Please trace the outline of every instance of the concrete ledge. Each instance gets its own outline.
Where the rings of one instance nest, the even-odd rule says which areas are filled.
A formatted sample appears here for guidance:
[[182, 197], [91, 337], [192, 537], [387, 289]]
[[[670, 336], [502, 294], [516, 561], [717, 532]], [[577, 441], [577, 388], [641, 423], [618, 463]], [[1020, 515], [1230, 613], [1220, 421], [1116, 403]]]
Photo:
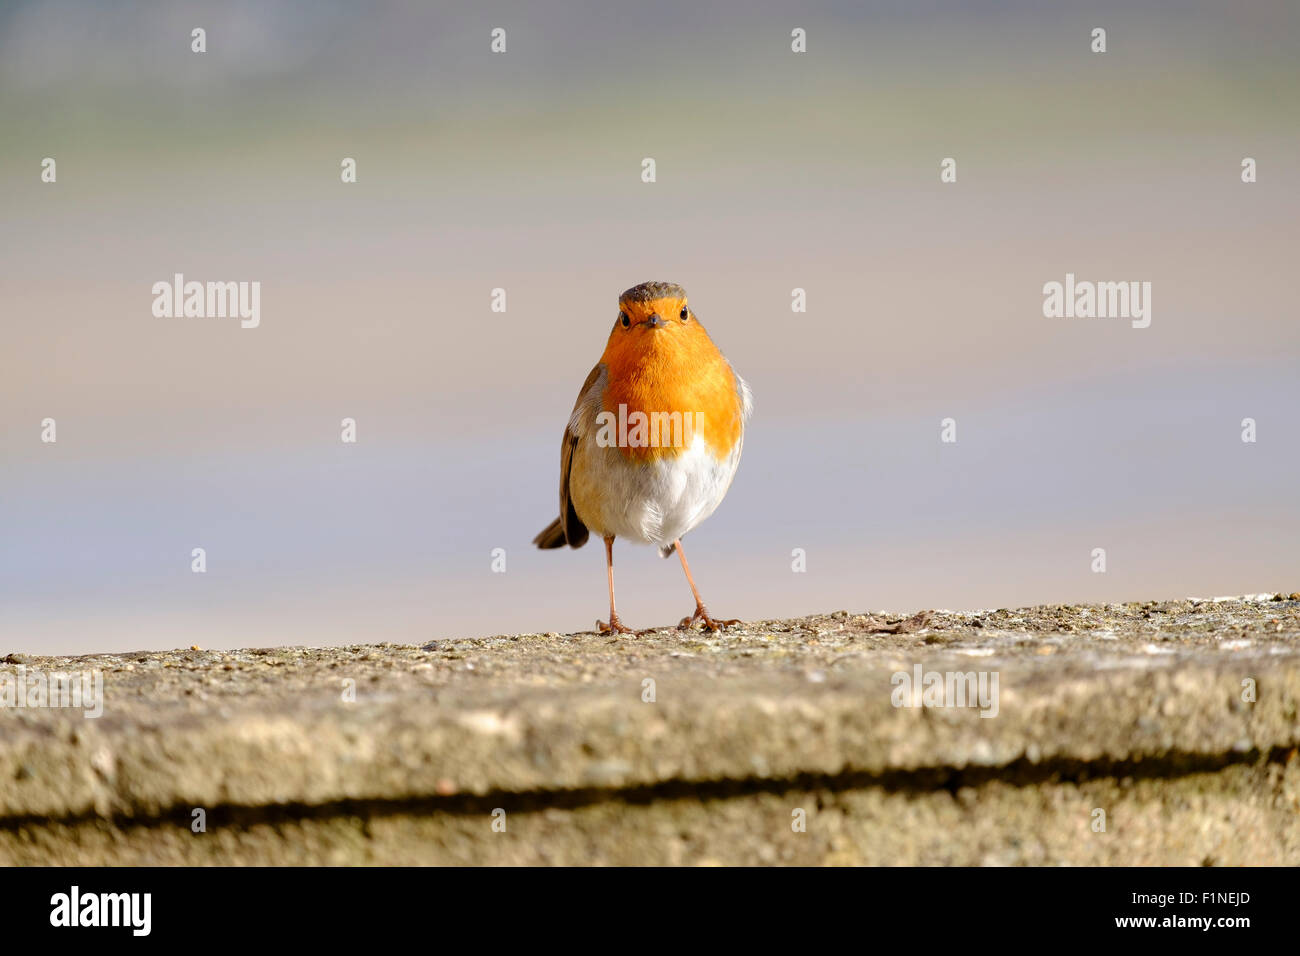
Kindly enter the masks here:
[[[451, 862], [1283, 863], [1300, 863], [1300, 601], [1285, 597], [964, 613], [934, 612], [917, 619], [849, 613], [751, 624], [721, 636], [665, 630], [637, 637], [525, 635], [398, 646], [121, 654], [72, 659], [4, 657], [0, 673], [101, 670], [105, 688], [104, 716], [87, 720], [76, 710], [0, 708], [0, 863]], [[980, 707], [895, 707], [893, 674], [923, 671], [997, 674], [996, 716], [980, 717]], [[207, 833], [189, 829], [195, 807], [207, 814]], [[791, 831], [792, 812], [804, 810], [807, 832]], [[1092, 830], [1097, 808], [1107, 814], [1107, 831]], [[497, 808], [505, 811], [506, 832], [491, 828]], [[1243, 681], [1253, 682], [1255, 701], [1243, 700]]]

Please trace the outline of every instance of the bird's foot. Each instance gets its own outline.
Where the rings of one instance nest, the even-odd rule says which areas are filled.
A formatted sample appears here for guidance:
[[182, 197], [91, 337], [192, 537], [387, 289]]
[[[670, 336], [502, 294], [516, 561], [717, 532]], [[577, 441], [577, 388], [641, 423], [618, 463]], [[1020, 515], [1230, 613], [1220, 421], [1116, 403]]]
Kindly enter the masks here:
[[612, 615], [608, 623], [597, 619], [597, 625], [598, 633], [604, 634], [619, 633], [636, 635], [638, 632], [633, 629], [624, 626], [616, 615]]
[[721, 631], [724, 627], [737, 625], [741, 623], [739, 619], [718, 620], [711, 617], [704, 605], [700, 604], [692, 615], [682, 619], [678, 625], [679, 629], [690, 629], [697, 621], [701, 622], [705, 630], [712, 632]]

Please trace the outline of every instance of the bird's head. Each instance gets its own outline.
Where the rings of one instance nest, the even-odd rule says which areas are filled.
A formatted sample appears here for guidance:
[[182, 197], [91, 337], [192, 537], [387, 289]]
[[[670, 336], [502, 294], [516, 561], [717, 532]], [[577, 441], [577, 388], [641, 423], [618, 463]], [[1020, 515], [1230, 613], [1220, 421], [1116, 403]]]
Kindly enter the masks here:
[[688, 342], [707, 336], [690, 307], [685, 290], [673, 283], [657, 282], [646, 282], [625, 291], [619, 298], [619, 309], [609, 341], [609, 348], [619, 352], [631, 352], [685, 346]]

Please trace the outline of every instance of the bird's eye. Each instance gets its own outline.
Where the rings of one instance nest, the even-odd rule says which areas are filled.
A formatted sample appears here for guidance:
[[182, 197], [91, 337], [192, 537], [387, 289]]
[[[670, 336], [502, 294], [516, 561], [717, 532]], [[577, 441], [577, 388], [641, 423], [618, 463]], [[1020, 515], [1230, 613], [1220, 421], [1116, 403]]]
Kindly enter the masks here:
[[689, 317], [689, 309], [686, 307], [682, 307], [679, 318], [682, 322], [686, 322]]
[[626, 329], [630, 327], [630, 320], [628, 314], [625, 312], [619, 312], [619, 320], [622, 327]]

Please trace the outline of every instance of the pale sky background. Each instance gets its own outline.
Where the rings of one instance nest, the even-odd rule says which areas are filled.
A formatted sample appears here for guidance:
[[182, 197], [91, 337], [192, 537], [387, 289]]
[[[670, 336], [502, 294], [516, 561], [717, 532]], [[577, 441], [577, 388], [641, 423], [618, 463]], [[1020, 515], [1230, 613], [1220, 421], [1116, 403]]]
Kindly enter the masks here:
[[[85, 1], [0, 4], [0, 237], [0, 654], [355, 642], [588, 628], [607, 611], [601, 547], [539, 553], [529, 542], [556, 512], [559, 438], [580, 384], [602, 351], [622, 289], [649, 279], [675, 281], [756, 395], [744, 460], [727, 501], [687, 542], [697, 580], [716, 614], [753, 619], [834, 610], [956, 608], [1300, 590], [1300, 326], [1294, 281], [1300, 225], [1300, 10], [1288, 2], [1098, 4], [1087, 15], [1037, 3], [607, 4], [96, 3]], [[626, 542], [615, 546], [621, 616], [633, 627], [674, 622], [693, 608], [679, 565]], [[150, 286], [178, 271], [191, 279], [261, 281], [262, 327], [244, 331], [234, 319], [155, 319]], [[1042, 286], [1070, 272], [1082, 279], [1152, 282], [1153, 323], [1042, 317]], [[1089, 52], [1091, 27], [1108, 29], [1108, 53]], [[359, 183], [339, 182], [342, 157], [357, 158]], [[340, 443], [341, 418], [358, 420], [358, 444]], [[494, 26], [507, 29], [508, 53], [488, 52]], [[957, 159], [958, 183], [939, 183], [942, 158]], [[942, 418], [957, 419], [958, 443], [939, 443]], [[791, 288], [807, 289], [808, 313], [790, 313]], [[207, 549], [207, 574], [190, 573], [191, 548]], [[808, 30], [808, 53], [789, 52], [793, 27]], [[206, 28], [208, 53], [190, 53], [192, 27]], [[44, 417], [58, 420], [58, 444], [39, 441]], [[1091, 573], [1092, 548], [1107, 548], [1108, 573]], [[1244, 156], [1258, 160], [1259, 182], [1240, 182]], [[639, 181], [644, 156], [657, 159], [658, 183]], [[39, 181], [45, 156], [57, 160], [58, 183]], [[507, 314], [488, 310], [496, 286], [508, 292]], [[1258, 421], [1258, 442], [1241, 442], [1242, 418]], [[507, 573], [491, 573], [492, 549], [507, 549]], [[807, 573], [791, 572], [791, 549], [806, 549]]]

